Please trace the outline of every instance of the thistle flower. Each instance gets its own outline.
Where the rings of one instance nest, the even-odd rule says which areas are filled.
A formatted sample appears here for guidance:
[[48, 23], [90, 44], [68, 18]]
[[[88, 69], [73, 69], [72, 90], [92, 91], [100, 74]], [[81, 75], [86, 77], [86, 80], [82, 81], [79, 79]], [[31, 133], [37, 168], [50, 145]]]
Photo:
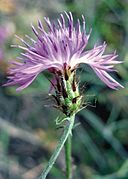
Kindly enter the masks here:
[[41, 174], [40, 179], [45, 179], [50, 171], [58, 156], [65, 143], [66, 167], [66, 172], [67, 178], [71, 178], [71, 139], [73, 127], [74, 126], [75, 114], [79, 111], [84, 107], [83, 98], [79, 91], [79, 87], [76, 78], [76, 70], [80, 63], [84, 63], [89, 65], [94, 71], [101, 80], [109, 87], [113, 89], [116, 89], [123, 86], [110, 76], [109, 72], [116, 71], [113, 66], [122, 62], [116, 60], [117, 56], [115, 52], [111, 54], [103, 55], [107, 44], [103, 43], [102, 45], [98, 46], [95, 45], [93, 49], [86, 51], [84, 50], [88, 42], [90, 34], [86, 34], [85, 24], [85, 20], [82, 15], [82, 27], [81, 29], [79, 18], [75, 27], [74, 26], [72, 14], [71, 12], [67, 13], [65, 11], [65, 15], [69, 23], [66, 25], [65, 17], [61, 13], [60, 18], [56, 24], [48, 19], [50, 18], [44, 18], [48, 27], [48, 32], [45, 31], [42, 24], [40, 20], [38, 22], [38, 31], [32, 24], [32, 29], [37, 37], [36, 41], [31, 38], [30, 36], [25, 36], [30, 39], [33, 45], [29, 45], [26, 41], [18, 37], [22, 41], [25, 46], [16, 45], [24, 51], [24, 53], [21, 53], [22, 57], [19, 62], [17, 61], [12, 62], [13, 66], [9, 68], [9, 72], [8, 81], [4, 86], [15, 85], [19, 85], [17, 91], [22, 90], [30, 85], [34, 80], [42, 71], [47, 70], [54, 76], [51, 82], [52, 87], [54, 88], [54, 93], [50, 95], [56, 100], [56, 105], [65, 115], [61, 120], [57, 118], [56, 124], [60, 124], [67, 120], [68, 122], [64, 127], [64, 131], [62, 136], [60, 139], [58, 144], [45, 169]]
[[[84, 16], [82, 16], [82, 27], [81, 29], [79, 18], [75, 27], [74, 26], [72, 12], [66, 13], [65, 11], [65, 15], [68, 21], [67, 26], [66, 24], [64, 15], [61, 14], [56, 24], [45, 17], [44, 19], [48, 27], [48, 32], [45, 31], [42, 24], [40, 20], [38, 22], [38, 29], [37, 31], [33, 25], [31, 25], [33, 31], [37, 38], [36, 42], [30, 36], [25, 36], [32, 41], [32, 45], [30, 45], [22, 39], [18, 37], [22, 42], [26, 46], [16, 46], [24, 50], [24, 53], [21, 53], [22, 57], [19, 63], [15, 61], [11, 63], [14, 64], [9, 70], [8, 82], [4, 85], [19, 85], [17, 91], [23, 90], [25, 88], [29, 86], [38, 75], [40, 73], [45, 70], [49, 70], [49, 72], [54, 73], [57, 87], [57, 94], [61, 93], [65, 99], [71, 89], [73, 89], [71, 93], [75, 91], [78, 91], [78, 87], [76, 81], [74, 81], [75, 71], [79, 64], [84, 63], [89, 65], [94, 71], [101, 80], [109, 87], [113, 89], [117, 89], [119, 87], [124, 87], [110, 76], [109, 72], [115, 72], [114, 65], [121, 63], [120, 61], [116, 60], [117, 56], [115, 52], [107, 55], [103, 54], [107, 45], [104, 42], [102, 45], [98, 46], [95, 45], [93, 49], [89, 50], [84, 50], [88, 42], [90, 34], [86, 33]], [[79, 91], [76, 95], [72, 94], [72, 100], [79, 97]], [[68, 79], [70, 82], [70, 84], [67, 83]]]

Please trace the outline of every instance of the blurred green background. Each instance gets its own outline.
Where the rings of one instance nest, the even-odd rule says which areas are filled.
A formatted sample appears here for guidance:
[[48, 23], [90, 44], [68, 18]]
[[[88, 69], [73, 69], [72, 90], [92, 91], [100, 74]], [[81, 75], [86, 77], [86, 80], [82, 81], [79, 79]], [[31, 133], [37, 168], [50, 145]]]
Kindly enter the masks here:
[[[108, 44], [106, 52], [113, 52], [116, 48], [118, 55], [118, 59], [123, 61], [124, 63], [116, 67], [119, 73], [112, 75], [126, 88], [115, 91], [108, 88], [98, 79], [91, 69], [84, 65], [82, 65], [78, 72], [78, 76], [80, 76], [80, 85], [86, 100], [88, 103], [88, 107], [77, 114], [75, 122], [81, 124], [75, 128], [73, 132], [72, 156], [73, 166], [73, 179], [128, 179], [128, 1], [126, 0], [38, 0], [0, 0], [0, 86], [6, 81], [7, 69], [11, 60], [15, 60], [20, 54], [21, 50], [9, 47], [12, 44], [20, 44], [20, 41], [16, 39], [14, 35], [16, 34], [25, 39], [24, 34], [30, 35], [34, 38], [30, 25], [32, 23], [36, 26], [38, 18], [43, 21], [44, 27], [46, 26], [43, 20], [43, 16], [48, 16], [53, 20], [59, 17], [59, 13], [65, 11], [72, 11], [75, 23], [77, 18], [81, 18], [82, 13], [85, 16], [87, 32], [92, 27], [92, 32], [87, 49], [93, 48], [95, 43], [102, 44], [105, 40]], [[49, 74], [45, 73], [45, 77], [42, 73], [31, 86], [19, 93], [15, 93], [15, 87], [0, 87], [0, 179], [37, 179], [39, 175], [49, 159], [57, 143], [62, 132], [62, 129], [57, 129], [55, 123], [55, 119], [61, 113], [52, 107], [52, 103], [48, 96], [49, 82], [46, 77]], [[47, 178], [52, 179], [65, 179], [64, 151], [62, 151], [56, 163]]]

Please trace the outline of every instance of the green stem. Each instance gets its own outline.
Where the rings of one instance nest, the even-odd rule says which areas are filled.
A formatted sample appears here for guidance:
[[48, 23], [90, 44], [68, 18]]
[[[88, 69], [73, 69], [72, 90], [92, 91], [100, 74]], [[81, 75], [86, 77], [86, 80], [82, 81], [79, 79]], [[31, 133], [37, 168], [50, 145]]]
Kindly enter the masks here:
[[68, 137], [68, 136], [72, 134], [72, 130], [74, 123], [75, 115], [72, 116], [68, 119], [67, 117], [68, 121], [68, 122], [66, 126], [65, 127], [64, 132], [61, 138], [60, 139], [60, 140], [57, 145], [55, 150], [54, 151], [54, 152], [51, 157], [46, 167], [42, 173], [41, 174], [39, 178], [40, 179], [45, 179], [50, 171], [58, 156], [66, 141]]
[[71, 179], [72, 178], [72, 174], [71, 159], [71, 137], [73, 136], [69, 135], [65, 143], [65, 155], [66, 169], [66, 177], [67, 179]]

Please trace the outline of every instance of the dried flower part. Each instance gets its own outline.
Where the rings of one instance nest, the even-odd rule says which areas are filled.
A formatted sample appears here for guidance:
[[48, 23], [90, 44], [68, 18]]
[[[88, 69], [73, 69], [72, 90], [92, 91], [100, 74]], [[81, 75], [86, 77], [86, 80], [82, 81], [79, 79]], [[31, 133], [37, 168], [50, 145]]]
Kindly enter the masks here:
[[[33, 43], [30, 45], [22, 39], [18, 37], [22, 42], [26, 46], [19, 46], [21, 45], [14, 46], [23, 49], [25, 53], [21, 53], [22, 58], [20, 58], [20, 62], [14, 61], [9, 69], [8, 73], [9, 73], [8, 79], [9, 79], [5, 86], [12, 85], [18, 85], [17, 91], [23, 90], [25, 88], [29, 86], [38, 75], [41, 71], [48, 70], [53, 72], [59, 71], [63, 74], [66, 81], [69, 81], [68, 77], [72, 71], [76, 69], [76, 68], [80, 63], [84, 63], [89, 65], [94, 71], [101, 80], [109, 87], [113, 89], [117, 89], [123, 86], [116, 81], [116, 80], [111, 77], [109, 73], [115, 71], [114, 67], [116, 64], [123, 63], [116, 59], [117, 57], [115, 52], [107, 55], [103, 55], [107, 44], [105, 44], [98, 46], [95, 45], [93, 49], [86, 51], [84, 50], [88, 42], [90, 34], [87, 34], [85, 28], [85, 20], [82, 15], [82, 26], [81, 28], [79, 19], [78, 18], [76, 26], [74, 26], [73, 17], [71, 12], [67, 13], [65, 12], [68, 22], [66, 26], [65, 16], [61, 14], [56, 24], [48, 19], [50, 18], [44, 18], [46, 23], [48, 27], [48, 32], [45, 31], [42, 24], [40, 20], [38, 22], [38, 31], [32, 24], [32, 29], [37, 38], [36, 42], [30, 36], [25, 36]], [[69, 89], [69, 84], [66, 84], [66, 89]], [[64, 90], [62, 95], [66, 95]], [[74, 85], [73, 89], [76, 90]], [[61, 80], [61, 86], [63, 85]], [[70, 70], [68, 69], [70, 66]]]

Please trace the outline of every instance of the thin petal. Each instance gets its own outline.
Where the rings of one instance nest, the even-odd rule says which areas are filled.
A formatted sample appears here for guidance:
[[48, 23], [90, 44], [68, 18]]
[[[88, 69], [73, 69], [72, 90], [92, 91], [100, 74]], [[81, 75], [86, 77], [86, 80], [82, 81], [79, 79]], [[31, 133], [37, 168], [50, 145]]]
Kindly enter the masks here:
[[29, 81], [26, 82], [16, 89], [17, 93], [18, 92], [28, 87], [34, 80], [37, 76], [36, 74], [35, 76], [34, 76], [27, 80]]

